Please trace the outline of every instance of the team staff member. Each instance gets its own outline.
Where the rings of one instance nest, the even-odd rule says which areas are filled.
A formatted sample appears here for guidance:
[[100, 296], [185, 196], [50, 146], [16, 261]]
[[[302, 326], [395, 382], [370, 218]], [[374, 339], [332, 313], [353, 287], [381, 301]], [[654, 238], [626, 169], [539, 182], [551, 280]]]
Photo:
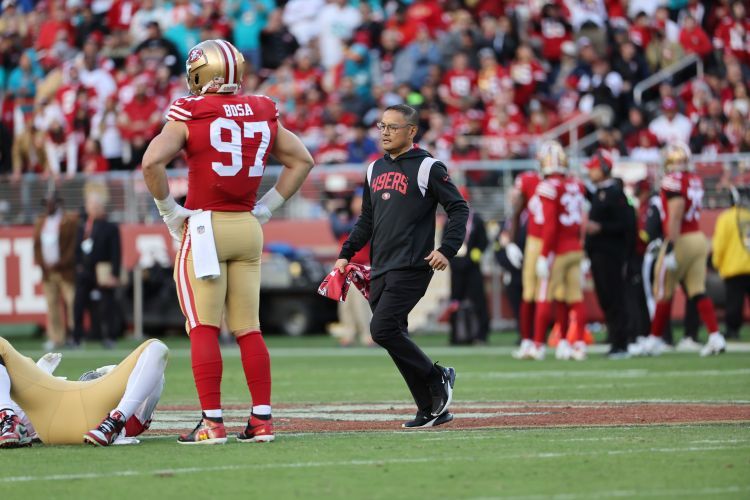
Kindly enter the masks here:
[[627, 345], [628, 343], [625, 277], [626, 260], [631, 250], [626, 242], [634, 243], [634, 215], [619, 181], [611, 176], [613, 160], [608, 151], [598, 150], [586, 165], [591, 180], [597, 188], [590, 195], [590, 206], [589, 219], [585, 228], [586, 234], [585, 249], [590, 261], [598, 301], [605, 315], [611, 346], [609, 353], [610, 358], [628, 357]]
[[726, 319], [726, 331], [727, 337], [738, 338], [740, 328], [742, 324], [742, 312], [745, 299], [750, 293], [750, 211], [740, 205], [740, 194], [733, 186], [731, 189], [733, 206], [720, 214], [717, 220], [713, 240], [713, 248], [712, 261], [725, 283], [727, 296]]
[[[369, 300], [373, 315], [370, 327], [373, 340], [387, 350], [409, 387], [418, 409], [415, 419], [406, 423], [404, 427], [430, 427], [451, 421], [454, 417], [448, 412], [455, 376], [454, 368], [445, 368], [433, 362], [408, 336], [407, 319], [409, 313], [426, 291], [434, 270], [444, 271], [463, 243], [469, 212], [468, 206], [449, 177], [446, 166], [412, 143], [417, 132], [418, 115], [415, 109], [405, 105], [387, 107], [378, 125], [385, 156], [368, 165], [365, 183], [362, 212], [351, 234], [343, 246], [335, 265], [342, 273], [354, 254], [369, 241], [371, 245], [372, 277]], [[439, 202], [448, 215], [441, 246], [434, 250], [436, 210]]]
[[[239, 346], [243, 369], [252, 400], [252, 411], [245, 430], [236, 436], [240, 442], [271, 442], [274, 438], [271, 411], [271, 380], [270, 357], [261, 332], [259, 316], [260, 269], [263, 238], [261, 227], [281, 205], [299, 189], [313, 165], [312, 157], [300, 140], [280, 124], [275, 103], [267, 96], [238, 94], [244, 68], [244, 59], [234, 46], [223, 40], [207, 40], [192, 48], [187, 59], [187, 83], [192, 96], [178, 99], [170, 106], [163, 130], [150, 144], [144, 156], [143, 171], [145, 182], [172, 236], [181, 243], [175, 266], [175, 280], [190, 339], [192, 368], [203, 415], [194, 431], [178, 438], [181, 444], [220, 444], [226, 442], [221, 403], [222, 358], [219, 343], [219, 327], [223, 315]], [[189, 184], [185, 207], [178, 205], [170, 194], [165, 167], [183, 147], [186, 154]], [[269, 153], [273, 154], [284, 166], [274, 187], [257, 201], [257, 193]], [[193, 217], [195, 232], [184, 222]], [[216, 264], [207, 270], [202, 264]], [[207, 218], [201, 211], [211, 211]]]

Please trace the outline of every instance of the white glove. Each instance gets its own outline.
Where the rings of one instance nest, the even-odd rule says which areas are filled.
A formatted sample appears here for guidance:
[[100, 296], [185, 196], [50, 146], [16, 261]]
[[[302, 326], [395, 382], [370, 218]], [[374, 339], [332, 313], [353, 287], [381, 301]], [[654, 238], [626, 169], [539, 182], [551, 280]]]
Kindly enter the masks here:
[[163, 220], [167, 226], [171, 236], [177, 241], [181, 241], [184, 222], [192, 215], [202, 212], [202, 210], [191, 210], [177, 204], [171, 194], [163, 200], [158, 200], [154, 199], [156, 205]]
[[550, 274], [549, 263], [548, 258], [540, 255], [537, 259], [535, 264], [536, 274], [538, 278], [543, 279], [547, 279]]
[[514, 268], [520, 269], [522, 265], [523, 259], [523, 253], [519, 247], [513, 242], [512, 242], [505, 246], [506, 255], [509, 261]]
[[670, 252], [664, 255], [663, 265], [667, 271], [674, 271], [677, 269], [678, 265], [674, 252]]
[[273, 212], [284, 204], [286, 200], [273, 186], [269, 191], [264, 194], [257, 202], [251, 213], [258, 220], [261, 225], [269, 221]]
[[674, 251], [674, 247], [672, 242], [667, 242], [666, 246], [667, 244], [666, 251], [664, 256], [663, 265], [667, 271], [674, 271], [677, 269], [678, 265]]
[[57, 367], [61, 361], [62, 355], [61, 353], [46, 353], [36, 362], [37, 366], [48, 374], [52, 375]]
[[262, 225], [269, 221], [272, 216], [271, 210], [265, 205], [257, 202], [251, 213], [259, 222]]

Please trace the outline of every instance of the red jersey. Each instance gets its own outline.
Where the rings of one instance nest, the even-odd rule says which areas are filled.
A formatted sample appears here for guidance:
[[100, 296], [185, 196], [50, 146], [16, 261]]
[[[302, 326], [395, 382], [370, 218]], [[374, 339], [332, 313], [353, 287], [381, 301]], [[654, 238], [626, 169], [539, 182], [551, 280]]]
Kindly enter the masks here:
[[542, 227], [544, 223], [544, 215], [541, 201], [536, 194], [537, 187], [541, 181], [539, 173], [535, 171], [528, 171], [522, 173], [515, 178], [515, 188], [523, 195], [524, 201], [524, 208], [528, 213], [527, 236], [532, 236], [538, 238], [542, 238]]
[[681, 196], [685, 201], [685, 208], [683, 218], [680, 229], [680, 234], [699, 231], [699, 222], [704, 192], [701, 178], [696, 174], [688, 172], [673, 172], [666, 175], [661, 181], [660, 196], [664, 210], [662, 213], [662, 227], [665, 235], [668, 235], [668, 224], [669, 220], [668, 199], [675, 196]]
[[185, 122], [190, 133], [184, 148], [188, 165], [188, 192], [185, 206], [190, 209], [216, 210], [233, 212], [250, 211], [254, 208], [259, 187], [269, 153], [273, 146], [278, 128], [278, 113], [275, 103], [268, 97], [256, 95], [207, 95], [179, 98], [171, 105], [165, 117], [169, 120]]
[[551, 254], [561, 254], [582, 250], [581, 239], [581, 227], [584, 213], [584, 187], [576, 178], [559, 175], [553, 175], [542, 180], [535, 191], [541, 201], [544, 218], [544, 223], [542, 229], [542, 248], [541, 255], [546, 257]]

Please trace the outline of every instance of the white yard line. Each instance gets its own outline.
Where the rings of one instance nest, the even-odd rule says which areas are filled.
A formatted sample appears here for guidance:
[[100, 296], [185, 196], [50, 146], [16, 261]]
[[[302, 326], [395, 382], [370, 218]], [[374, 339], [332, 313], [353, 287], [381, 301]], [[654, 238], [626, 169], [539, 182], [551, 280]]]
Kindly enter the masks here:
[[746, 486], [727, 486], [725, 487], [712, 487], [693, 489], [669, 489], [647, 490], [643, 489], [633, 490], [611, 490], [583, 493], [563, 493], [552, 495], [497, 496], [485, 497], [476, 497], [471, 500], [572, 500], [592, 498], [616, 498], [639, 497], [654, 497], [711, 496], [726, 494], [750, 492], [750, 487]]
[[[393, 458], [378, 460], [371, 459], [365, 460], [318, 461], [273, 464], [255, 463], [230, 464], [219, 466], [176, 468], [149, 470], [126, 469], [115, 471], [96, 473], [82, 473], [16, 476], [0, 478], [0, 483], [19, 483], [35, 481], [95, 480], [116, 477], [155, 476], [169, 476], [181, 474], [189, 474], [238, 470], [257, 470], [290, 469], [355, 466], [378, 466], [394, 464], [452, 462], [474, 462], [479, 460], [476, 456], [454, 456], [445, 455], [427, 458]], [[682, 453], [745, 449], [750, 449], [750, 447], [737, 447], [716, 446], [708, 447], [645, 448], [608, 451], [574, 452], [524, 453], [512, 455], [500, 455], [494, 458], [501, 460], [537, 459], [589, 456], [608, 456], [639, 453]]]

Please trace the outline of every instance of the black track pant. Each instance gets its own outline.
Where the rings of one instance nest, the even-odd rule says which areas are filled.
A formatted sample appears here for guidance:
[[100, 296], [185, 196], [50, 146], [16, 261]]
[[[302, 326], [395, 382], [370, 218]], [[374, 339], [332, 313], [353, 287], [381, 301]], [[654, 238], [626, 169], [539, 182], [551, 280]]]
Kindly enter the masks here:
[[87, 309], [90, 316], [90, 326], [89, 339], [114, 339], [116, 335], [116, 328], [118, 317], [115, 306], [114, 290], [105, 288], [97, 289], [90, 283], [77, 281], [75, 290], [74, 303], [74, 325], [73, 338], [76, 343], [80, 343], [84, 336], [84, 314]]
[[370, 325], [371, 336], [375, 342], [388, 351], [408, 386], [419, 410], [429, 410], [432, 404], [428, 384], [429, 379], [433, 373], [433, 361], [408, 337], [408, 315], [424, 294], [432, 276], [432, 271], [426, 270], [405, 269], [389, 271], [371, 281], [369, 300], [373, 315]]
[[750, 296], [750, 275], [740, 275], [725, 279], [726, 291], [726, 332], [728, 337], [733, 338], [737, 338], [742, 324], [743, 316], [743, 308], [746, 296]]
[[628, 333], [627, 327], [625, 291], [625, 259], [610, 254], [597, 252], [589, 254], [596, 293], [599, 304], [605, 315], [612, 350], [623, 350], [627, 348]]

